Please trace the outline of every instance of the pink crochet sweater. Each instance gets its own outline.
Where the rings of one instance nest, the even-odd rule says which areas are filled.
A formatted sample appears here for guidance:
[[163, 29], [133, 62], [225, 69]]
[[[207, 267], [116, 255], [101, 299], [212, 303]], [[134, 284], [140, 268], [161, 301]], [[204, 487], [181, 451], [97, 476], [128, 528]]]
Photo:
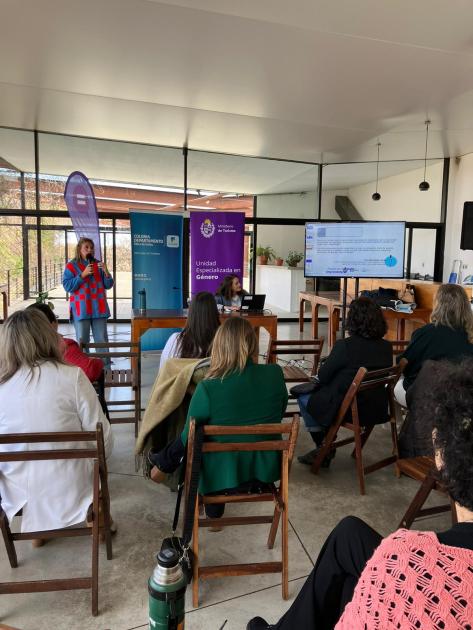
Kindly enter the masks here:
[[410, 531], [401, 529], [383, 540], [366, 566], [356, 587], [352, 601], [347, 606], [335, 630], [389, 630], [393, 629], [412, 630], [436, 630], [473, 629], [473, 551], [441, 544], [433, 532]]

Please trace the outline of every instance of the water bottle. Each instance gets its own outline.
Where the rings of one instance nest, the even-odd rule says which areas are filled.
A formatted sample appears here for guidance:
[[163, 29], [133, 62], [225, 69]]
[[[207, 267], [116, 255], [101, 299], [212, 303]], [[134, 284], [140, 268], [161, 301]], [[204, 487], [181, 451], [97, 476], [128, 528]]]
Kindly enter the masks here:
[[460, 284], [461, 280], [461, 269], [462, 261], [457, 259], [453, 261], [452, 270], [451, 270], [449, 278], [448, 283], [459, 284]]
[[176, 551], [170, 547], [160, 551], [157, 557], [158, 562], [148, 583], [149, 603], [149, 630], [184, 630], [186, 580], [179, 562], [179, 557]]
[[142, 313], [146, 311], [146, 291], [144, 288], [138, 291], [139, 299], [139, 309]]

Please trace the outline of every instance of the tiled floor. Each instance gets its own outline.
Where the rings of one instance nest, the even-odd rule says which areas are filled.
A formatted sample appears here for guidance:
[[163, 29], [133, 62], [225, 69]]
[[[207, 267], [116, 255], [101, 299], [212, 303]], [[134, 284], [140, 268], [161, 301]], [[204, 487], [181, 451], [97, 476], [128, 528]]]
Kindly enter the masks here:
[[[114, 425], [115, 449], [109, 464], [113, 516], [119, 529], [114, 541], [114, 559], [108, 562], [102, 549], [100, 561], [99, 617], [90, 616], [90, 592], [86, 591], [0, 596], [0, 622], [25, 630], [128, 630], [147, 627], [147, 580], [155, 565], [155, 555], [163, 537], [170, 533], [175, 497], [168, 489], [145, 480], [135, 471], [133, 451], [134, 439], [131, 425]], [[352, 513], [366, 520], [384, 535], [394, 530], [418, 486], [407, 478], [396, 479], [390, 467], [368, 476], [366, 496], [360, 497], [350, 448], [339, 450], [330, 470], [323, 469], [317, 477], [295, 460], [292, 470], [289, 495], [290, 501], [289, 566], [291, 602], [311, 569], [325, 538], [341, 517]], [[244, 630], [250, 617], [261, 615], [274, 623], [291, 603], [282, 600], [279, 575], [227, 578], [203, 583], [200, 594], [201, 606], [194, 611], [187, 593], [186, 628], [193, 630], [219, 630], [226, 619], [225, 630]], [[0, 581], [20, 578], [29, 580], [85, 573], [90, 559], [90, 541], [85, 539], [61, 539], [34, 550], [28, 542], [17, 543], [20, 568], [10, 570], [4, 547], [0, 542]], [[279, 535], [273, 552], [266, 549], [267, 525], [227, 529], [218, 533], [205, 532], [202, 536], [204, 561], [231, 562], [276, 560], [280, 551]], [[378, 426], [366, 448], [367, 460], [389, 449], [389, 430]], [[143, 361], [143, 391], [145, 400], [155, 379], [158, 363], [156, 354], [147, 354]], [[418, 527], [437, 530], [448, 527], [449, 515], [423, 520]], [[296, 324], [281, 324], [278, 331], [281, 338], [299, 337]], [[310, 436], [301, 428], [296, 455], [311, 448]], [[110, 327], [111, 338], [126, 338], [129, 334], [127, 327]], [[226, 512], [230, 514], [242, 506], [230, 506]], [[262, 334], [261, 347], [265, 349], [267, 341]]]

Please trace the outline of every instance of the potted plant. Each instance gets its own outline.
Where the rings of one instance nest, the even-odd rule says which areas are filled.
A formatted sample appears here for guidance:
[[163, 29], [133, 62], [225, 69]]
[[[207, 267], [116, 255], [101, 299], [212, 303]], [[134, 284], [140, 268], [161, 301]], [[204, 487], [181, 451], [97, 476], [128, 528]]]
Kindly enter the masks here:
[[273, 259], [274, 259], [275, 255], [274, 250], [269, 246], [264, 247], [259, 245], [256, 250], [256, 254], [258, 258], [258, 263], [262, 265], [266, 264]]
[[282, 266], [284, 261], [285, 260], [281, 257], [277, 256], [275, 258], [275, 262], [277, 266]]
[[297, 267], [298, 263], [303, 260], [303, 254], [299, 252], [294, 251], [290, 251], [285, 261], [289, 268], [290, 267]]
[[48, 292], [39, 292], [38, 296], [36, 298], [35, 302], [38, 303], [43, 303], [48, 305], [50, 309], [54, 310], [54, 305], [48, 298]]

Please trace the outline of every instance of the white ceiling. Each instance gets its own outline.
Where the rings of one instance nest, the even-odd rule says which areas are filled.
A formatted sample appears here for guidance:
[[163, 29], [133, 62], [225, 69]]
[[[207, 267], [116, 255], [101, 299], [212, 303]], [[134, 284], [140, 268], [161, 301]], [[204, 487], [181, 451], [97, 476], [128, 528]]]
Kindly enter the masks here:
[[[453, 156], [473, 151], [473, 3], [469, 0], [398, 0], [391, 2], [372, 0], [190, 0], [40, 0], [0, 0], [2, 35], [0, 39], [0, 125], [137, 142], [175, 146], [186, 144], [193, 149], [317, 162], [373, 161], [379, 137], [384, 161], [423, 158], [425, 134], [423, 121], [428, 117], [432, 120], [429, 148], [430, 157]], [[0, 157], [9, 158], [0, 145]], [[288, 173], [289, 178], [300, 177], [301, 173]]]

